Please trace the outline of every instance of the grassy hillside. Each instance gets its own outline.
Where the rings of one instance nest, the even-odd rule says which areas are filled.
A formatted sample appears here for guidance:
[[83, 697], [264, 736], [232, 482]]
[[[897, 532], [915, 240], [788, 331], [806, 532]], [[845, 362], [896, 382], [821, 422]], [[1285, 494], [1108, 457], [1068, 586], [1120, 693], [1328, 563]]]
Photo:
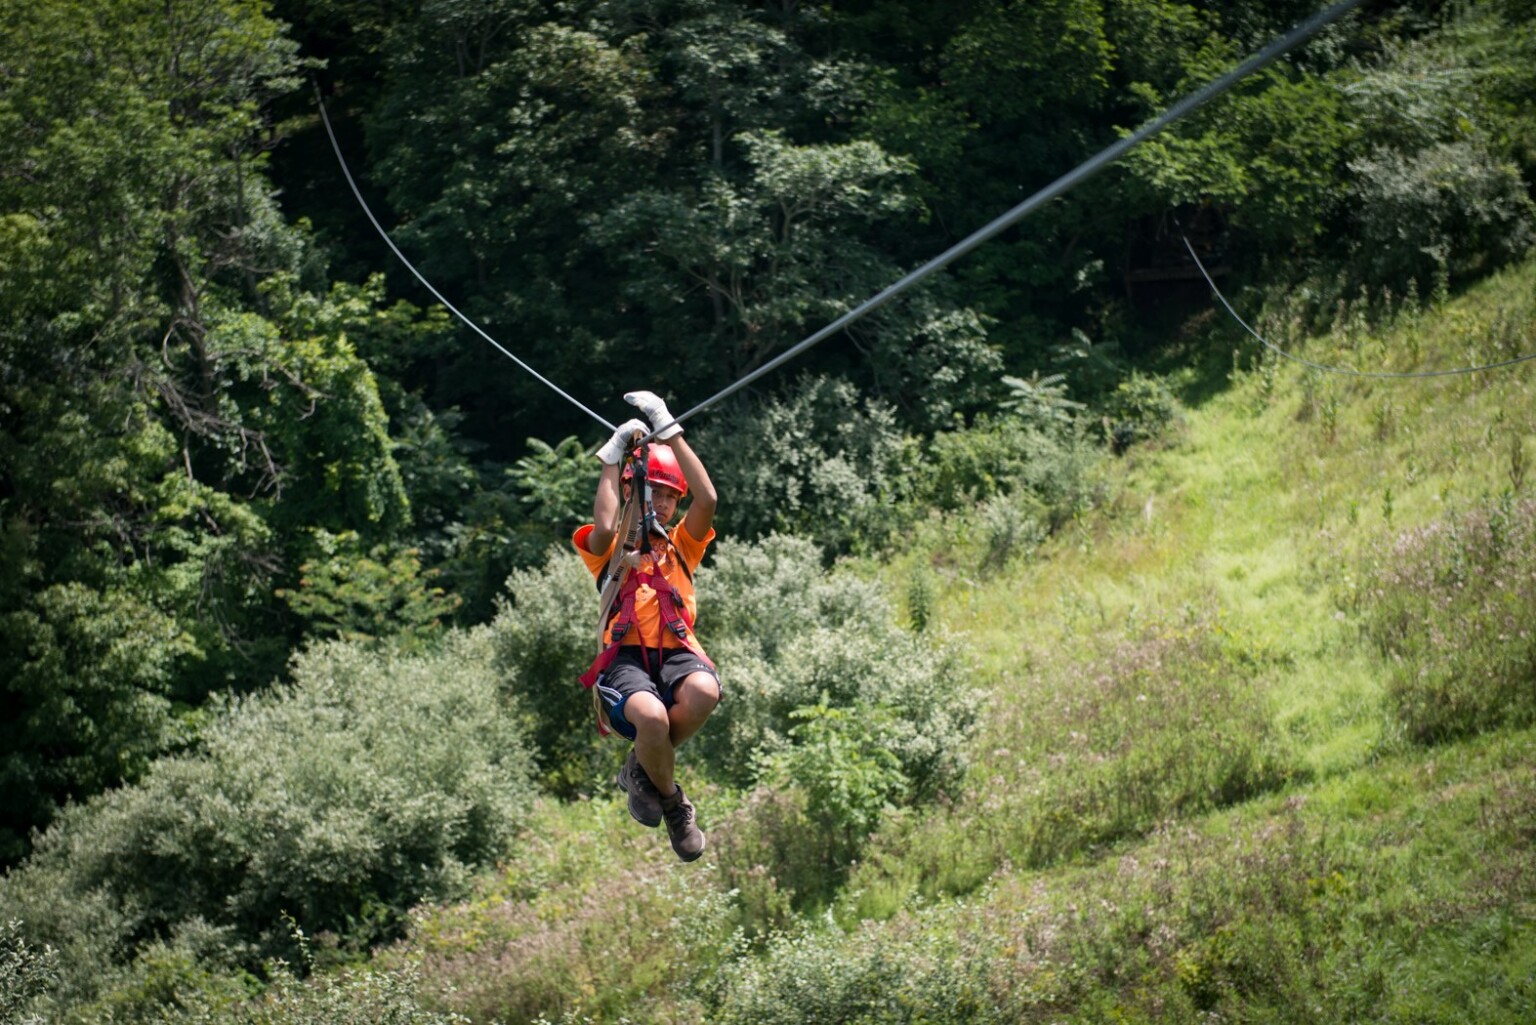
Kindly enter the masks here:
[[[937, 808], [889, 816], [836, 892], [801, 899], [830, 868], [796, 862], [796, 812], [781, 795], [705, 792], [699, 800], [717, 855], [690, 869], [671, 865], [654, 837], [630, 828], [616, 800], [542, 808], [536, 853], [485, 884], [476, 902], [424, 911], [401, 956], [424, 955], [427, 989], [478, 1020], [567, 1014], [574, 1019], [766, 1021], [1187, 1020], [1203, 1011], [1238, 1020], [1528, 1020], [1536, 1010], [1535, 740], [1517, 710], [1431, 747], [1413, 742], [1389, 698], [1396, 664], [1378, 642], [1382, 575], [1403, 562], [1387, 545], [1413, 528], [1502, 508], [1509, 524], [1529, 523], [1527, 462], [1536, 451], [1532, 364], [1475, 375], [1389, 380], [1329, 376], [1249, 354], [1228, 388], [1189, 410], [1172, 438], [1108, 468], [1105, 505], [1028, 555], [1000, 565], [985, 528], [962, 520], [929, 523], [912, 550], [865, 567], [908, 597], [917, 620], [963, 635], [988, 698], [965, 788]], [[1423, 370], [1497, 360], [1536, 348], [1536, 265], [1496, 277], [1435, 311], [1400, 313], [1382, 329], [1343, 309], [1337, 329], [1304, 348], [1310, 360], [1377, 370]], [[1529, 585], [1511, 591], [1519, 630], [1531, 625]], [[1505, 537], [1505, 559], [1526, 551]]]

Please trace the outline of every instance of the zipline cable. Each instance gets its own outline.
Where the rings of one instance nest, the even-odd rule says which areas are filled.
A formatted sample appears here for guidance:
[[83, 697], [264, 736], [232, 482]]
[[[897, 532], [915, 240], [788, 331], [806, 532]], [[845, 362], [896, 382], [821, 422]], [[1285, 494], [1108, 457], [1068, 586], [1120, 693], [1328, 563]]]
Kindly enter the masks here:
[[1536, 359], [1536, 352], [1498, 362], [1458, 368], [1416, 372], [1364, 371], [1321, 364], [1290, 353], [1273, 344], [1262, 336], [1241, 317], [1222, 293], [1200, 260], [1188, 238], [1181, 235], [1186, 248], [1217, 299], [1239, 325], [1266, 348], [1284, 358], [1318, 371], [1346, 376], [1394, 379], [1439, 377], [1473, 373], [1503, 368]]
[[[968, 253], [1118, 159], [1123, 153], [1230, 89], [1237, 82], [1268, 65], [1359, 5], [1362, 0], [1344, 0], [1318, 13], [1214, 81], [1175, 104], [1158, 117], [1075, 168], [969, 236], [754, 371], [673, 419], [672, 423], [679, 423], [706, 409], [881, 306], [930, 275]], [[669, 423], [650, 433], [649, 440]]]
[[444, 297], [415, 267], [400, 250], [374, 215], [361, 193], [349, 169], [329, 120], [323, 98], [316, 83], [315, 89], [317, 104], [328, 136], [347, 183], [365, 214], [391, 251], [417, 279], [440, 303], [485, 340], [531, 375], [611, 431], [617, 428], [612, 424], [549, 380], [494, 339]]

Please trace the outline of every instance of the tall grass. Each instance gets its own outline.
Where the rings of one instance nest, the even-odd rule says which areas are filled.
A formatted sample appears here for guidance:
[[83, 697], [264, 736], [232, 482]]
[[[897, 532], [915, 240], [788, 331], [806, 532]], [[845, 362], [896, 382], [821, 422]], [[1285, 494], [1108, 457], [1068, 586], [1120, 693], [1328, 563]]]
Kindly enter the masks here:
[[1367, 634], [1392, 664], [1386, 693], [1389, 713], [1411, 739], [1421, 742], [1443, 741], [1506, 723], [1525, 724], [1536, 718], [1536, 501], [1506, 499], [1405, 532], [1375, 547], [1367, 563], [1356, 599], [1365, 614]]
[[1096, 657], [1080, 660], [1069, 653], [1038, 665], [1010, 693], [994, 695], [985, 742], [991, 747], [985, 772], [974, 772], [963, 799], [938, 815], [914, 816], [886, 832], [851, 882], [860, 915], [888, 914], [913, 890], [930, 896], [969, 892], [1003, 866], [1038, 868], [1092, 853], [1110, 843], [1148, 832], [1169, 818], [1200, 813], [1252, 797], [1294, 780], [1301, 770], [1276, 729], [1267, 699], [1252, 685], [1264, 657], [1216, 615], [1190, 610], [1187, 620], [1149, 625], [1104, 646]]
[[1174, 823], [1094, 864], [1003, 875], [970, 900], [912, 907], [883, 923], [864, 922], [848, 933], [812, 929], [774, 943], [764, 957], [727, 966], [712, 1022], [1193, 1022], [1523, 1022], [1536, 1010], [1536, 919], [1528, 907], [1536, 872], [1531, 823], [1536, 807], [1536, 735], [1519, 732], [1469, 746], [1430, 763], [1411, 758], [1383, 762], [1337, 778], [1310, 795], [1258, 802], [1202, 822]]

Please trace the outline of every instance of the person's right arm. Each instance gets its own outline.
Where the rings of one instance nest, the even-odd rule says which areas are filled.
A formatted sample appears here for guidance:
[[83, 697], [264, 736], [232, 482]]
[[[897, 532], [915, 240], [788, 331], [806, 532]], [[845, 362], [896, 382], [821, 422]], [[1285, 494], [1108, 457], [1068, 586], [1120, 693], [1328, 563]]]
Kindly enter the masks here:
[[616, 536], [621, 508], [621, 467], [624, 455], [648, 429], [646, 424], [638, 419], [632, 419], [617, 427], [609, 440], [596, 453], [604, 464], [594, 497], [593, 518], [594, 529], [587, 538], [588, 551], [598, 555], [608, 550]]

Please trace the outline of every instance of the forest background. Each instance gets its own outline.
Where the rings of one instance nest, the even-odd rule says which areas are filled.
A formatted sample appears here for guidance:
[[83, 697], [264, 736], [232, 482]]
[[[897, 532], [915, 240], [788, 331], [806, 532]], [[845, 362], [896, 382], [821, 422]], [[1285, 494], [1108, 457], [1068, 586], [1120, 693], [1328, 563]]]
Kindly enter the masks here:
[[[611, 420], [627, 417], [622, 391], [651, 387], [680, 411], [751, 371], [1219, 74], [1312, 12], [1309, 4], [1093, 0], [829, 3], [676, 0], [333, 2], [57, 0], [7, 8], [0, 43], [0, 768], [0, 1013], [95, 1020], [316, 1020], [382, 1004], [406, 1020], [631, 1014], [647, 978], [676, 982], [659, 958], [616, 987], [564, 977], [590, 946], [551, 953], [542, 977], [485, 994], [440, 950], [484, 929], [425, 911], [465, 898], [548, 917], [524, 898], [592, 872], [577, 857], [652, 859], [562, 820], [609, 801], [612, 749], [599, 746], [572, 678], [589, 655], [593, 594], [561, 544], [589, 512], [601, 428], [450, 319], [396, 263], [347, 190], [316, 111], [317, 86], [368, 201], [422, 273], [501, 343]], [[1101, 777], [1029, 783], [1075, 797], [917, 839], [907, 814], [962, 806], [996, 740], [983, 715], [1012, 674], [943, 627], [969, 544], [1004, 571], [1126, 514], [1117, 497], [1137, 454], [1176, 445], [1186, 412], [1281, 381], [1213, 310], [1183, 237], [1278, 341], [1385, 339], [1384, 369], [1509, 359], [1529, 336], [1518, 271], [1536, 236], [1536, 10], [1530, 1], [1370, 3], [938, 276], [687, 426], [722, 495], [703, 632], [738, 685], [692, 754], [724, 830], [716, 887], [645, 874], [622, 891], [669, 924], [668, 943], [708, 943], [711, 983], [652, 1014], [769, 1020], [756, 999], [809, 960], [842, 972], [883, 945], [805, 949], [804, 924], [836, 910], [845, 931], [939, 897], [973, 894], [1002, 865], [1051, 866], [1317, 776], [1320, 767], [1277, 752], [1241, 681], [1263, 653], [1234, 654], [1203, 605], [1137, 657], [1217, 680], [1231, 717], [1170, 718], [1152, 746]], [[1431, 744], [1519, 722], [1531, 655], [1487, 641], [1516, 683], [1463, 699], [1388, 688], [1394, 737]], [[1171, 991], [1196, 1008], [1235, 998], [1244, 953], [1231, 938], [1165, 958]], [[1527, 538], [1522, 419], [1501, 458], [1508, 494], [1462, 523], [1458, 538]], [[1517, 293], [1478, 343], [1434, 348], [1424, 322], [1483, 286]], [[958, 975], [934, 984], [954, 1012], [1025, 1016], [1026, 994]], [[1298, 384], [1307, 421], [1336, 432], [1351, 399], [1310, 378]], [[1370, 623], [1387, 662], [1407, 643], [1382, 601]], [[1383, 443], [1407, 413], [1380, 400], [1366, 413]], [[925, 864], [923, 851], [980, 843], [973, 863]], [[400, 948], [416, 952], [369, 975], [335, 974]], [[1530, 592], [1515, 593], [1513, 633], [1528, 636]], [[804, 1022], [811, 992], [772, 997]], [[897, 992], [878, 963], [858, 985]]]

